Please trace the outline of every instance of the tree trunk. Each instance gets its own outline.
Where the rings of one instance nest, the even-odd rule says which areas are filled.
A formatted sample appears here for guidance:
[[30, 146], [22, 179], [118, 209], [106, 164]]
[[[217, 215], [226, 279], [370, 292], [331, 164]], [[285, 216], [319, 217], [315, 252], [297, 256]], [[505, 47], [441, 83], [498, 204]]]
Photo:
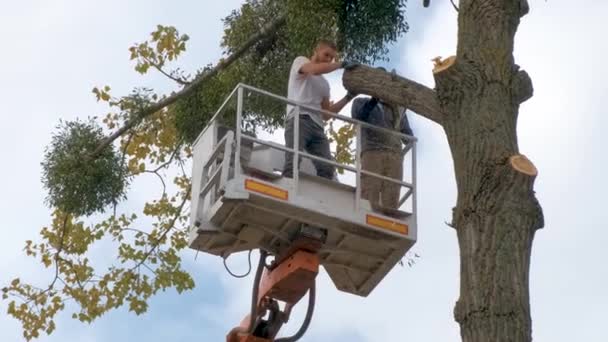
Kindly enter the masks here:
[[528, 12], [526, 0], [461, 0], [459, 8], [459, 30], [457, 55], [445, 65], [436, 69], [435, 77], [436, 87], [434, 91], [409, 80], [364, 67], [345, 73], [343, 82], [347, 89], [380, 97], [403, 105], [443, 126], [452, 152], [458, 192], [457, 204], [454, 209], [452, 225], [457, 231], [460, 250], [461, 272], [460, 297], [454, 309], [455, 320], [460, 324], [462, 340], [466, 342], [485, 342], [492, 341], [531, 342], [531, 322], [529, 298], [529, 272], [532, 243], [535, 231], [544, 225], [542, 211], [533, 191], [536, 170], [531, 162], [519, 154], [516, 132], [517, 117], [520, 104], [532, 96], [532, 85], [527, 73], [513, 63], [513, 42], [520, 18]]

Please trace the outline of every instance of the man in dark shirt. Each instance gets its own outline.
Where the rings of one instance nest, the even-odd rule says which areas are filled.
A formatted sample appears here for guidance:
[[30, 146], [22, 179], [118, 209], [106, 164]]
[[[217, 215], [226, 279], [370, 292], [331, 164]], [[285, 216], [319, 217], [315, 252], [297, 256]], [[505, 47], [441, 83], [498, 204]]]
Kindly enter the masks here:
[[[362, 169], [367, 171], [376, 173], [397, 180], [401, 180], [403, 176], [403, 163], [402, 144], [408, 142], [400, 137], [367, 127], [362, 127], [361, 147]], [[391, 104], [386, 103], [375, 98], [359, 98], [354, 100], [351, 111], [352, 118], [374, 125], [408, 135], [413, 136], [404, 108]], [[361, 194], [362, 198], [369, 200], [373, 209], [377, 210], [398, 208], [400, 185], [367, 175], [362, 175], [362, 189]]]

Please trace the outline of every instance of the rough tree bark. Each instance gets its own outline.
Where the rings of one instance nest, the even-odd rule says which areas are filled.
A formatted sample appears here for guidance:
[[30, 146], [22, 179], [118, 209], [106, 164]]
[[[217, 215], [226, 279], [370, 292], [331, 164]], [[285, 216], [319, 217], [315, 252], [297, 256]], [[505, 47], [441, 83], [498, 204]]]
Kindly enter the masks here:
[[519, 153], [516, 132], [517, 118], [520, 104], [532, 96], [532, 82], [525, 71], [520, 71], [513, 58], [514, 37], [521, 17], [529, 11], [526, 0], [460, 0], [458, 21], [459, 28], [457, 53], [454, 59], [434, 73], [436, 86], [433, 90], [409, 80], [363, 66], [345, 73], [343, 83], [347, 89], [396, 102], [441, 125], [446, 133], [453, 158], [458, 194], [457, 204], [453, 212], [452, 226], [456, 229], [459, 243], [461, 270], [460, 297], [455, 306], [454, 315], [461, 328], [463, 342], [482, 342], [493, 341], [528, 342], [532, 340], [529, 295], [529, 275], [531, 248], [535, 231], [544, 225], [542, 210], [532, 190], [537, 170], [528, 159]]

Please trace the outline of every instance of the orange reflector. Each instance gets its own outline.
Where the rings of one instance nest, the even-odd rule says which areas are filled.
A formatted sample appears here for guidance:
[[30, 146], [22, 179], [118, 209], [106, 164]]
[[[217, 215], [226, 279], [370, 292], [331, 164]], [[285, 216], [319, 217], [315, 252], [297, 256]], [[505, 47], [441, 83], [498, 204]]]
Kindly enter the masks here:
[[369, 225], [389, 230], [400, 233], [406, 235], [408, 234], [408, 225], [394, 221], [379, 217], [373, 215], [367, 214], [366, 217], [366, 223]]
[[248, 190], [263, 194], [272, 197], [283, 200], [288, 200], [288, 191], [281, 188], [276, 187], [260, 182], [250, 179], [245, 179], [245, 188]]

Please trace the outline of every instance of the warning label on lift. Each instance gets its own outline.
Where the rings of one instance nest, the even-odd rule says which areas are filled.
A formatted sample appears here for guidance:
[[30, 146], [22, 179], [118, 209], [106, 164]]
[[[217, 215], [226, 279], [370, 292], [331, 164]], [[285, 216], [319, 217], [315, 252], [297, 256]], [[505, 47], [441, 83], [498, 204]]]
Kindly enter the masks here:
[[287, 201], [289, 193], [287, 190], [260, 182], [250, 179], [245, 179], [245, 189], [265, 195], [279, 199]]
[[398, 222], [383, 218], [369, 214], [366, 214], [366, 223], [369, 225], [389, 230], [403, 234], [407, 235], [409, 230], [407, 225], [403, 223]]

